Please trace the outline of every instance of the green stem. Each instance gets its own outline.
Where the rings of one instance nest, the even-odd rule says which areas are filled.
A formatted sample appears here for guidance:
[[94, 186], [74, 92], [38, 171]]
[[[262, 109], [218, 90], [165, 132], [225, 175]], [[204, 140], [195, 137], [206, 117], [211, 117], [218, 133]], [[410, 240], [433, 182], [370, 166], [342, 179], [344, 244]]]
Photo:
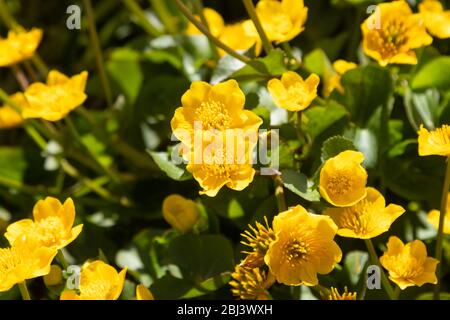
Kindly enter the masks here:
[[275, 191], [275, 195], [277, 202], [279, 212], [283, 212], [287, 210], [287, 207], [285, 199], [284, 191], [283, 182], [280, 175], [276, 175], [275, 177], [274, 175]]
[[62, 251], [63, 250], [58, 250], [57, 257], [60, 263], [63, 268], [64, 269], [66, 270], [69, 266], [69, 264]]
[[381, 274], [381, 281], [386, 292], [391, 300], [395, 300], [395, 297], [394, 292], [385, 273], [383, 268], [380, 263], [379, 259], [377, 255], [371, 239], [364, 239], [365, 242], [371, 258], [372, 262], [373, 263], [379, 267]]
[[450, 185], [450, 161], [448, 157], [446, 160], [446, 169], [441, 198], [439, 221], [438, 232], [437, 231], [436, 243], [435, 258], [439, 261], [439, 265], [437, 267], [437, 276], [438, 282], [434, 288], [434, 292], [433, 296], [434, 300], [440, 300], [440, 286], [442, 274], [442, 252], [443, 234], [444, 224], [447, 206], [448, 197], [448, 193]]
[[253, 22], [256, 29], [262, 41], [263, 46], [266, 53], [268, 54], [273, 48], [273, 47], [266, 34], [258, 17], [254, 6], [252, 0], [243, 0], [244, 5], [250, 17]]
[[[208, 22], [204, 14], [204, 8], [202, 3], [201, 0], [194, 0], [193, 3], [198, 15], [199, 16], [202, 23], [209, 32], [211, 32]], [[210, 46], [214, 56], [215, 60], [218, 60], [220, 57], [217, 47], [211, 39], [208, 39], [210, 43]]]
[[90, 0], [83, 0], [84, 6], [86, 10], [86, 14], [88, 22], [88, 26], [91, 43], [95, 54], [97, 66], [100, 76], [101, 82], [105, 96], [108, 106], [112, 106], [112, 93], [110, 85], [105, 68], [103, 60], [103, 56], [98, 37], [92, 5]]
[[399, 286], [395, 286], [394, 292], [394, 296], [395, 300], [398, 300], [401, 292], [401, 290]]
[[23, 300], [31, 300], [31, 299], [26, 283], [26, 281], [22, 281], [24, 282], [18, 283], [18, 286]]
[[122, 0], [126, 7], [136, 16], [137, 22], [151, 37], [157, 37], [161, 35], [161, 32], [155, 27], [150, 23], [145, 14], [138, 4], [137, 4], [135, 0]]
[[165, 3], [165, 1], [161, 0], [149, 0], [152, 6], [156, 13], [159, 17], [164, 25], [166, 29], [169, 33], [173, 34], [177, 33], [177, 26], [175, 22], [174, 24], [174, 19], [172, 16]]

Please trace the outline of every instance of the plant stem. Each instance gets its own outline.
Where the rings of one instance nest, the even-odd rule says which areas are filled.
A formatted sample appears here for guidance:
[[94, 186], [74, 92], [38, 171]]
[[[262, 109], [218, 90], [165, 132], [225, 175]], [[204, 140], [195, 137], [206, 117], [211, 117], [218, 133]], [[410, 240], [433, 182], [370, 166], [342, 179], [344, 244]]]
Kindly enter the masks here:
[[63, 250], [58, 250], [57, 257], [60, 263], [63, 268], [63, 269], [67, 269], [69, 266], [69, 264], [62, 251]]
[[86, 10], [86, 14], [88, 22], [88, 26], [91, 43], [95, 54], [97, 66], [100, 76], [101, 82], [106, 99], [109, 107], [113, 106], [112, 105], [112, 94], [110, 85], [105, 68], [103, 60], [103, 56], [100, 45], [96, 28], [95, 19], [91, 2], [90, 0], [83, 0], [84, 6]]
[[401, 292], [401, 290], [399, 286], [395, 286], [394, 292], [394, 296], [395, 300], [398, 300], [399, 296]]
[[438, 281], [434, 288], [434, 292], [433, 297], [434, 300], [440, 300], [440, 289], [442, 266], [442, 252], [443, 232], [445, 217], [447, 208], [448, 194], [449, 189], [450, 185], [450, 161], [448, 157], [446, 160], [446, 169], [441, 198], [440, 212], [439, 219], [439, 223], [436, 241], [435, 257], [439, 262], [437, 269], [437, 277]]
[[[193, 0], [194, 6], [200, 19], [202, 23], [209, 32], [211, 32], [208, 22], [204, 14], [204, 8], [202, 3], [201, 0]], [[219, 60], [220, 56], [217, 47], [212, 40], [208, 38], [209, 42], [210, 42], [210, 46], [214, 56], [215, 60]]]
[[24, 92], [29, 85], [29, 84], [28, 80], [22, 69], [17, 65], [12, 65], [11, 68], [14, 74], [16, 79], [20, 86]]
[[161, 35], [161, 32], [152, 25], [147, 18], [145, 14], [138, 4], [137, 4], [135, 0], [122, 0], [126, 7], [136, 16], [137, 22], [151, 37], [157, 37]]
[[277, 200], [277, 203], [279, 212], [283, 212], [287, 210], [287, 207], [285, 199], [284, 191], [283, 182], [280, 175], [276, 175], [275, 177], [274, 175], [275, 191], [275, 196]]
[[174, 24], [174, 19], [171, 14], [166, 5], [164, 0], [149, 0], [154, 10], [161, 20], [165, 27], [167, 32], [173, 34], [177, 33], [177, 26], [175, 22]]
[[18, 283], [18, 286], [23, 300], [31, 300], [31, 299], [26, 283], [26, 281], [22, 281], [24, 282]]
[[253, 22], [256, 29], [262, 41], [263, 46], [266, 53], [268, 54], [273, 48], [273, 47], [266, 34], [258, 17], [254, 6], [252, 0], [243, 0], [243, 3], [250, 17]]
[[390, 298], [391, 300], [395, 300], [395, 297], [394, 292], [384, 271], [382, 266], [381, 265], [372, 242], [371, 239], [364, 239], [365, 242], [371, 258], [372, 262], [373, 263], [379, 267], [381, 274], [381, 281], [386, 292]]

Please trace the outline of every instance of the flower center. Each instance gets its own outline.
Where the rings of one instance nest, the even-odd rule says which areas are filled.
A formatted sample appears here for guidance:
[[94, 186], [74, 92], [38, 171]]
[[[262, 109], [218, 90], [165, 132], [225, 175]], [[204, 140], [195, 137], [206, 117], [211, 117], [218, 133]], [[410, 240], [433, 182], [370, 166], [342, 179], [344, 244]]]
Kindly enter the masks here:
[[352, 188], [353, 184], [353, 182], [351, 178], [348, 174], [338, 172], [337, 174], [329, 178], [327, 185], [327, 189], [334, 195], [343, 195], [347, 193]]
[[83, 286], [80, 291], [81, 291], [81, 295], [89, 298], [96, 299], [103, 299], [107, 298], [108, 295], [112, 288], [111, 289], [111, 284], [109, 281], [103, 280], [92, 280], [87, 286]]
[[424, 263], [423, 259], [418, 259], [409, 255], [411, 254], [402, 254], [399, 258], [398, 262], [395, 264], [395, 268], [394, 270], [396, 274], [403, 278], [408, 279], [414, 278], [422, 274], [424, 271], [423, 263]]
[[339, 222], [341, 228], [347, 228], [354, 231], [357, 234], [365, 234], [368, 228], [371, 224], [370, 222], [373, 203], [370, 202], [365, 199], [356, 204], [352, 207], [348, 208], [344, 208], [344, 212], [341, 216]]
[[223, 103], [215, 101], [206, 101], [201, 104], [195, 111], [196, 120], [200, 121], [204, 130], [210, 130], [212, 129], [223, 130], [228, 128], [231, 122], [231, 118], [229, 115], [228, 111]]
[[17, 249], [13, 248], [2, 248], [4, 249], [0, 249], [0, 275], [3, 274], [8, 274], [8, 273], [13, 271], [22, 262], [18, 254]]
[[66, 236], [63, 224], [59, 217], [51, 216], [39, 221], [35, 225], [35, 231], [37, 236], [41, 242], [48, 246], [53, 246], [57, 244], [60, 240]]
[[309, 251], [309, 247], [307, 243], [306, 242], [295, 239], [288, 242], [285, 246], [284, 250], [285, 252], [287, 257], [287, 261], [292, 265], [294, 265], [302, 261], [306, 261], [307, 255]]
[[289, 87], [288, 90], [288, 96], [292, 97], [295, 101], [296, 102], [301, 104], [301, 103], [305, 101], [308, 95], [308, 93], [304, 85], [300, 83], [295, 83], [295, 84]]
[[446, 125], [444, 125], [440, 128], [438, 128], [430, 133], [430, 141], [432, 144], [441, 145], [445, 145], [450, 144], [450, 126]]
[[386, 20], [381, 29], [377, 30], [377, 34], [378, 50], [382, 56], [391, 56], [396, 54], [401, 51], [403, 46], [408, 42], [408, 28], [405, 20], [400, 18]]

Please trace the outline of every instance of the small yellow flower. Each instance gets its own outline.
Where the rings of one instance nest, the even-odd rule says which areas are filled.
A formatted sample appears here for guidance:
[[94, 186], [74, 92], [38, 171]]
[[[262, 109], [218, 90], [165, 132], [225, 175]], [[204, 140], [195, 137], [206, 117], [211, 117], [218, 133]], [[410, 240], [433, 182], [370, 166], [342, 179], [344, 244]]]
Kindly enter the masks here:
[[336, 89], [339, 93], [344, 94], [344, 89], [341, 83], [341, 77], [347, 72], [358, 67], [358, 65], [354, 63], [343, 60], [336, 60], [333, 64], [334, 73], [325, 77], [324, 92], [324, 96], [328, 96]]
[[341, 260], [342, 256], [342, 252], [334, 240], [337, 229], [337, 227], [330, 217], [308, 213], [302, 206], [298, 205], [297, 206], [279, 214], [273, 219], [273, 229], [276, 236], [276, 240], [270, 244], [269, 249], [265, 257], [265, 262], [269, 267], [270, 271], [275, 277], [278, 282], [291, 286], [300, 285], [314, 286], [318, 284], [317, 274], [329, 274], [334, 268], [335, 264]]
[[250, 248], [251, 248], [251, 252], [243, 252], [249, 254], [255, 253], [263, 257], [267, 251], [271, 242], [275, 240], [275, 235], [273, 229], [269, 225], [266, 217], [264, 217], [265, 224], [263, 224], [256, 222], [254, 227], [250, 225], [248, 226], [250, 230], [247, 230], [240, 235], [246, 240], [241, 241], [241, 245], [242, 244]]
[[387, 250], [380, 259], [382, 266], [389, 271], [389, 278], [403, 290], [410, 286], [421, 286], [426, 283], [436, 284], [437, 280], [435, 272], [437, 264], [440, 262], [433, 258], [427, 256], [427, 250], [425, 244], [419, 240], [415, 240], [404, 245], [404, 243], [398, 238], [394, 236], [391, 236], [387, 244]]
[[367, 171], [361, 165], [364, 160], [364, 155], [360, 152], [349, 150], [340, 153], [336, 156], [327, 160], [321, 170], [320, 175], [320, 193], [325, 200], [337, 207], [345, 207], [354, 205], [366, 196]]
[[43, 246], [58, 249], [63, 248], [75, 240], [82, 230], [82, 224], [72, 228], [75, 217], [75, 208], [72, 199], [68, 198], [63, 205], [58, 199], [48, 197], [43, 200], [38, 201], [34, 207], [33, 212], [34, 221], [30, 219], [24, 219], [11, 224], [8, 227], [5, 236], [11, 244], [24, 235], [35, 240]]
[[154, 300], [154, 298], [152, 294], [149, 289], [144, 286], [143, 284], [139, 284], [136, 288], [136, 300]]
[[423, 0], [419, 5], [419, 11], [423, 18], [426, 27], [429, 33], [438, 38], [445, 39], [450, 37], [450, 10], [444, 11], [443, 6], [440, 1], [436, 0]]
[[93, 262], [85, 263], [82, 268], [80, 276], [79, 294], [74, 290], [65, 290], [60, 297], [60, 300], [117, 300], [121, 294], [124, 284], [127, 269], [125, 268], [118, 273], [113, 267], [99, 260]]
[[[19, 126], [24, 122], [21, 116], [13, 107], [7, 105], [3, 105], [5, 106], [0, 107], [0, 129], [6, 129], [13, 128]], [[16, 93], [9, 97], [12, 102], [22, 109], [26, 108], [28, 104], [23, 94], [21, 93]]]
[[331, 292], [327, 298], [327, 300], [356, 300], [357, 294], [356, 292], [349, 292], [347, 288], [346, 286], [344, 290], [344, 291], [341, 295], [339, 292], [336, 288], [332, 287], [331, 288]]
[[304, 30], [304, 25], [307, 19], [308, 8], [304, 4], [304, 0], [283, 0], [279, 1], [269, 0], [260, 0], [256, 7], [256, 13], [261, 22], [263, 28], [266, 33], [269, 40], [278, 43], [290, 41], [298, 35]]
[[[208, 25], [210, 31], [213, 36], [218, 37], [224, 29], [225, 25], [224, 21], [222, 17], [218, 12], [213, 9], [209, 8], [204, 8], [203, 13]], [[202, 33], [195, 25], [190, 22], [187, 27], [186, 34], [191, 35], [202, 35]], [[200, 16], [196, 16], [199, 22], [201, 22]]]
[[43, 33], [41, 29], [34, 28], [28, 32], [24, 31], [17, 32], [13, 31], [9, 31], [6, 39], [0, 39], [0, 67], [10, 66], [18, 63], [24, 60], [31, 58], [34, 54], [41, 41]]
[[[431, 210], [428, 214], [427, 218], [429, 223], [434, 226], [437, 230], [439, 226], [440, 212], [439, 210]], [[450, 234], [450, 192], [447, 199], [447, 205], [446, 214], [444, 218], [444, 222], [443, 231], [446, 234]]]
[[427, 34], [422, 18], [419, 14], [413, 14], [406, 1], [401, 0], [387, 3], [378, 4], [378, 10], [376, 11], [362, 23], [361, 27], [363, 35], [363, 48], [365, 53], [374, 59], [382, 66], [395, 63], [402, 64], [417, 64], [417, 58], [414, 49], [432, 44], [432, 37]]
[[282, 75], [281, 80], [275, 79], [271, 79], [268, 83], [268, 89], [276, 105], [289, 111], [300, 111], [306, 109], [317, 96], [317, 88], [321, 79], [316, 74], [312, 74], [304, 81], [301, 76], [295, 72], [287, 71]]
[[50, 271], [50, 265], [57, 253], [55, 249], [41, 246], [31, 238], [21, 237], [15, 241], [12, 247], [8, 248], [0, 248], [0, 292], [8, 291], [10, 289], [15, 285], [24, 282], [25, 280], [47, 275]]
[[49, 73], [46, 84], [38, 82], [29, 86], [25, 92], [25, 96], [29, 105], [23, 110], [22, 114], [23, 118], [41, 118], [50, 121], [58, 121], [65, 117], [68, 113], [83, 103], [86, 99], [85, 88], [88, 74], [85, 70], [79, 74], [69, 78], [63, 74], [53, 70]]
[[419, 135], [418, 140], [419, 145], [418, 150], [420, 156], [437, 155], [443, 156], [447, 157], [450, 156], [450, 125], [445, 125], [430, 132], [425, 128], [421, 124], [418, 134]]
[[163, 215], [165, 220], [175, 229], [180, 231], [184, 233], [190, 231], [198, 221], [200, 217], [199, 211], [195, 202], [189, 199], [187, 199], [177, 194], [173, 194], [165, 198], [163, 202]]
[[323, 214], [330, 216], [339, 228], [336, 234], [345, 237], [364, 239], [369, 239], [377, 236], [389, 230], [391, 225], [405, 210], [400, 206], [393, 204], [386, 206], [384, 197], [375, 188], [367, 187], [367, 196], [352, 206], [341, 208], [329, 208], [325, 210]]
[[61, 284], [63, 279], [62, 274], [62, 268], [57, 265], [51, 265], [51, 268], [49, 273], [43, 277], [44, 282], [46, 286], [55, 286]]

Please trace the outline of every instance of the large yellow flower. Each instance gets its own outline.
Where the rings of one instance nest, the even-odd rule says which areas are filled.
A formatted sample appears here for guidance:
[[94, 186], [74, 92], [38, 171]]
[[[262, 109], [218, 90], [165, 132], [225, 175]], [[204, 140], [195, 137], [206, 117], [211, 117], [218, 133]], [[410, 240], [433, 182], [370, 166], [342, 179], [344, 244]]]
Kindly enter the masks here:
[[[446, 234], [450, 234], [450, 192], [447, 199], [447, 204], [446, 213], [444, 218], [444, 222], [443, 231]], [[439, 210], [431, 210], [428, 214], [427, 218], [429, 223], [433, 225], [437, 230], [439, 226], [440, 212]]]
[[430, 132], [425, 128], [421, 124], [418, 134], [419, 135], [418, 140], [419, 145], [418, 150], [420, 156], [437, 155], [449, 157], [450, 155], [450, 125], [445, 125]]
[[403, 290], [410, 286], [421, 286], [426, 283], [437, 284], [437, 279], [435, 273], [436, 267], [439, 261], [433, 258], [427, 256], [427, 250], [425, 244], [419, 240], [415, 240], [404, 245], [404, 243], [398, 238], [394, 236], [391, 236], [387, 244], [387, 250], [380, 259], [382, 266], [389, 271], [389, 278]]
[[334, 73], [325, 76], [325, 80], [324, 87], [323, 91], [325, 96], [329, 96], [335, 89], [342, 94], [344, 93], [344, 89], [341, 83], [341, 77], [347, 72], [358, 67], [358, 65], [352, 62], [350, 62], [340, 59], [341, 60], [336, 60], [333, 64]]
[[[7, 105], [3, 105], [5, 106], [0, 107], [0, 129], [6, 129], [13, 128], [19, 126], [24, 122], [21, 116], [13, 107]], [[22, 109], [26, 108], [27, 102], [23, 94], [21, 93], [17, 93], [10, 96], [9, 99], [16, 105]]]
[[311, 74], [305, 81], [297, 72], [288, 71], [282, 74], [281, 80], [275, 79], [271, 79], [268, 83], [268, 89], [276, 105], [281, 108], [291, 111], [300, 111], [306, 109], [317, 96], [317, 88], [321, 79], [315, 74]]
[[389, 230], [391, 225], [405, 210], [400, 206], [393, 204], [386, 206], [384, 197], [375, 189], [370, 187], [366, 189], [368, 195], [353, 206], [341, 208], [330, 208], [324, 211], [324, 214], [330, 216], [339, 228], [337, 234], [344, 237], [367, 239], [375, 237]]
[[58, 121], [65, 117], [68, 113], [83, 103], [86, 99], [85, 89], [88, 73], [84, 71], [70, 78], [59, 72], [54, 70], [49, 73], [46, 84], [38, 82], [29, 86], [25, 92], [25, 96], [28, 102], [28, 106], [23, 110], [22, 115], [25, 118], [41, 118], [50, 121]]
[[38, 201], [34, 207], [33, 212], [34, 221], [30, 219], [24, 219], [11, 224], [8, 227], [5, 236], [11, 244], [24, 235], [35, 240], [43, 246], [57, 249], [61, 249], [75, 240], [82, 230], [82, 224], [72, 228], [75, 217], [75, 209], [72, 199], [67, 199], [63, 205], [59, 200], [51, 197], [48, 197], [43, 200]]
[[361, 165], [364, 160], [364, 155], [360, 152], [349, 150], [340, 153], [336, 156], [327, 160], [321, 170], [320, 175], [320, 193], [325, 200], [337, 207], [345, 207], [354, 205], [366, 196], [367, 171]]
[[308, 8], [304, 6], [304, 0], [283, 0], [279, 1], [269, 0], [260, 0], [256, 7], [256, 13], [269, 40], [278, 43], [290, 41], [298, 35], [304, 30], [304, 25], [307, 19]]
[[21, 283], [28, 279], [36, 278], [48, 274], [50, 271], [50, 265], [57, 253], [55, 249], [41, 246], [31, 238], [21, 237], [9, 248], [0, 248], [0, 292], [8, 291], [10, 289], [16, 284]]
[[182, 232], [187, 232], [192, 229], [197, 222], [200, 216], [199, 211], [195, 202], [189, 199], [188, 199], [176, 194], [172, 194], [174, 195], [170, 195], [164, 199], [162, 208], [163, 212], [164, 219], [174, 228]]
[[365, 53], [374, 59], [382, 66], [393, 63], [404, 64], [417, 64], [417, 58], [414, 49], [432, 44], [432, 37], [427, 34], [422, 18], [419, 14], [413, 14], [406, 1], [401, 0], [387, 3], [378, 4], [378, 10], [362, 23], [361, 27], [363, 35], [363, 48]]
[[288, 285], [301, 285], [314, 286], [318, 284], [317, 274], [329, 274], [334, 268], [335, 264], [339, 262], [342, 257], [342, 253], [339, 247], [333, 240], [337, 231], [337, 227], [330, 217], [308, 213], [302, 206], [299, 205], [279, 214], [273, 219], [273, 229], [277, 239], [271, 243], [265, 258], [266, 263], [278, 282]]
[[113, 267], [99, 260], [93, 262], [85, 263], [82, 268], [80, 276], [79, 293], [74, 290], [67, 290], [62, 293], [59, 300], [117, 300], [121, 294], [124, 284], [127, 269], [125, 268], [118, 273]]
[[419, 5], [419, 11], [423, 18], [426, 27], [430, 34], [441, 39], [445, 39], [450, 37], [450, 10], [444, 11], [443, 6], [440, 1], [436, 0], [423, 0]]
[[0, 39], [0, 67], [10, 66], [32, 57], [40, 43], [43, 33], [41, 29], [34, 28], [28, 32], [24, 31], [17, 32], [13, 31], [9, 31], [6, 39]]
[[[203, 13], [208, 25], [210, 31], [213, 36], [218, 37], [223, 30], [225, 26], [224, 21], [222, 17], [218, 12], [213, 9], [209, 8], [204, 8]], [[189, 23], [186, 30], [186, 34], [191, 35], [202, 35], [202, 33], [193, 23]], [[200, 16], [196, 16], [199, 22], [201, 22]]]

